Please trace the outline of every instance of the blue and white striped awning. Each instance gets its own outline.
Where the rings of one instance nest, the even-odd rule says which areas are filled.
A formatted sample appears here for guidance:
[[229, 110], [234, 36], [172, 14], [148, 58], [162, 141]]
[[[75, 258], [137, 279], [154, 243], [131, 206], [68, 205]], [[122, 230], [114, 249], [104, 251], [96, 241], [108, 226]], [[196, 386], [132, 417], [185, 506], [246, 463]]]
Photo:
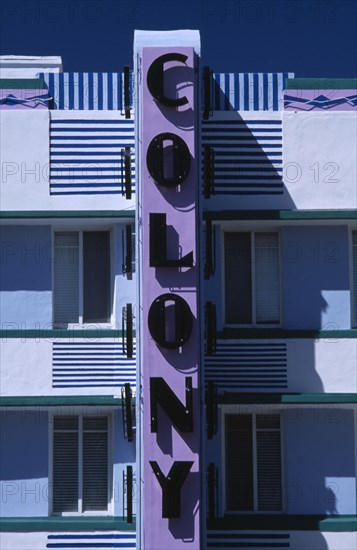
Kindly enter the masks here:
[[222, 550], [222, 548], [234, 550], [241, 549], [251, 550], [265, 549], [269, 548], [273, 550], [286, 549], [290, 549], [290, 534], [286, 533], [260, 530], [251, 532], [238, 530], [209, 530], [207, 533], [207, 550]]
[[124, 194], [124, 162], [125, 148], [130, 147], [132, 186], [132, 193], [135, 189], [134, 123], [132, 119], [125, 119], [118, 113], [78, 113], [51, 112], [50, 133], [50, 194], [55, 195], [108, 194], [117, 193]]
[[[65, 73], [39, 73], [37, 76], [46, 82], [50, 94], [53, 99], [52, 105], [49, 108], [63, 110], [115, 110], [124, 112], [124, 80], [123, 73], [113, 73], [91, 72], [86, 73], [78, 72], [67, 72]], [[132, 104], [132, 79], [130, 74], [129, 87], [130, 104]]]
[[234, 342], [220, 339], [217, 343], [217, 349], [214, 355], [205, 357], [205, 375], [206, 381], [214, 381], [217, 385], [218, 389], [226, 392], [233, 391], [246, 391], [281, 390], [287, 388], [287, 348], [286, 343], [252, 342]]
[[53, 388], [100, 388], [122, 387], [126, 383], [130, 383], [133, 390], [135, 390], [136, 382], [136, 363], [135, 354], [136, 346], [134, 340], [134, 347], [133, 358], [127, 358], [121, 343], [113, 340], [103, 341], [102, 338], [99, 342], [80, 340], [67, 342], [63, 340], [53, 343], [52, 358], [52, 380]]
[[[124, 83], [123, 73], [79, 72], [70, 72], [66, 73], [39, 73], [38, 77], [45, 81], [48, 87], [49, 93], [53, 100], [51, 108], [62, 110], [117, 110], [124, 113]], [[294, 73], [286, 72], [282, 73], [213, 73], [213, 110], [220, 111], [242, 110], [247, 111], [276, 111], [283, 110], [283, 92], [288, 78], [294, 78]], [[129, 90], [130, 104], [132, 107], [132, 74], [129, 76]]]
[[283, 193], [282, 164], [282, 122], [279, 114], [275, 115], [269, 113], [263, 115], [244, 113], [235, 113], [236, 116], [220, 115], [202, 123], [202, 145], [212, 147], [214, 154], [214, 193], [222, 195], [275, 195]]
[[283, 94], [288, 78], [294, 78], [294, 73], [283, 72], [285, 73], [213, 73], [213, 111], [278, 111], [284, 109]]

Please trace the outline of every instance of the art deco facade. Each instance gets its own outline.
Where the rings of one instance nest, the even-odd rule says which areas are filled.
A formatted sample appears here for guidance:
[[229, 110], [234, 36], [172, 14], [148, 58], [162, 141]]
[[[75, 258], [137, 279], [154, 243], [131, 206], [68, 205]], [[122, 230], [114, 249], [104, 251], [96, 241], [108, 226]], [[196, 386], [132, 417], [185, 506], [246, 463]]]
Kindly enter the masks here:
[[1, 546], [4, 550], [56, 548], [136, 548], [148, 550], [267, 548], [348, 550], [356, 547], [356, 337], [357, 315], [356, 137], [356, 80], [296, 79], [293, 73], [216, 73], [200, 65], [200, 39], [197, 31], [135, 32], [133, 65], [115, 73], [65, 73], [59, 57], [1, 57], [1, 307], [2, 327], [1, 386], [1, 499], [2, 523]]

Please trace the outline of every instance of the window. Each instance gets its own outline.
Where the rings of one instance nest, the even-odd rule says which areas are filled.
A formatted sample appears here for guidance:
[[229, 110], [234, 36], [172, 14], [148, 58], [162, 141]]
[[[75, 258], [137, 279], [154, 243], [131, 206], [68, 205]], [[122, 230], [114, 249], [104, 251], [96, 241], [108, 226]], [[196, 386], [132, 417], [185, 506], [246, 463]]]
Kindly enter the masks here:
[[352, 234], [352, 320], [353, 326], [357, 326], [357, 231], [353, 231]]
[[85, 416], [81, 415], [71, 416], [62, 415], [53, 417], [53, 464], [52, 479], [53, 483], [52, 504], [52, 510], [53, 514], [70, 513], [103, 512], [108, 511], [109, 499], [108, 478], [108, 424], [109, 418], [105, 416]]
[[280, 322], [280, 288], [279, 265], [279, 248], [278, 233], [273, 233], [225, 232], [225, 310], [226, 324], [276, 324]]
[[54, 238], [54, 324], [59, 325], [67, 325], [71, 323], [110, 322], [110, 235], [108, 231], [86, 231], [84, 232], [56, 232]]
[[231, 512], [277, 512], [282, 511], [281, 449], [280, 414], [225, 414], [225, 433], [226, 511]]

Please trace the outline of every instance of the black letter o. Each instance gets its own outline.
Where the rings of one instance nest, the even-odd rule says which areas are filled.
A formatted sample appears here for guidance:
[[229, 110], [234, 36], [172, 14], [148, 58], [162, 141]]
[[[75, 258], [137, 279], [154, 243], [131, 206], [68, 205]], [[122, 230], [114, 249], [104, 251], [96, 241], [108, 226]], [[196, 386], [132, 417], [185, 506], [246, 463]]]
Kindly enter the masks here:
[[[180, 347], [187, 342], [190, 337], [192, 330], [192, 320], [193, 316], [190, 308], [186, 301], [181, 297], [171, 293], [167, 293], [159, 296], [153, 301], [149, 309], [148, 322], [149, 330], [152, 337], [160, 346], [166, 349], [175, 349]], [[173, 333], [174, 335], [173, 339], [168, 339], [166, 331], [166, 306], [167, 302], [174, 302], [174, 315], [175, 325]]]

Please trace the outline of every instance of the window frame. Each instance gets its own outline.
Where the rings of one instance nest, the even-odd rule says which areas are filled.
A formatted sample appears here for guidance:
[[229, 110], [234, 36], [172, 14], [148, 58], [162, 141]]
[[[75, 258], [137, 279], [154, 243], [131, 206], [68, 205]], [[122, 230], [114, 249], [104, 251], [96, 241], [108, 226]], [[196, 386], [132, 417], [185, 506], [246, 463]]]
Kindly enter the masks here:
[[[59, 226], [52, 227], [52, 240], [51, 244], [53, 261], [52, 262], [52, 324], [53, 328], [69, 330], [83, 328], [110, 328], [116, 317], [114, 296], [115, 276], [114, 256], [113, 252], [114, 248], [114, 227], [107, 227], [93, 226], [81, 228], [66, 225], [65, 227]], [[83, 322], [84, 310], [84, 276], [83, 245], [83, 234], [86, 232], [102, 232], [109, 233], [109, 320], [106, 322]], [[55, 317], [54, 305], [55, 283], [55, 270], [54, 266], [55, 250], [55, 233], [78, 233], [79, 243], [78, 273], [79, 283], [78, 309], [79, 308], [78, 322], [72, 323], [66, 323], [56, 322]]]
[[356, 235], [356, 244], [355, 248], [356, 258], [356, 264], [357, 262], [357, 229], [351, 227], [349, 233], [349, 264], [350, 286], [350, 297], [351, 319], [351, 328], [357, 328], [357, 293], [355, 293], [354, 283], [354, 279], [357, 278], [357, 268], [355, 274], [354, 270], [354, 257], [353, 259], [354, 251], [353, 236]]
[[[226, 405], [221, 408], [221, 445], [222, 453], [221, 457], [222, 471], [222, 476], [221, 497], [223, 514], [228, 516], [243, 515], [280, 515], [286, 513], [286, 477], [285, 458], [284, 409], [278, 406], [270, 405], [248, 405], [242, 408], [242, 406], [237, 404], [235, 405]], [[251, 424], [254, 426], [253, 449], [253, 494], [254, 510], [248, 511], [231, 510], [227, 509], [227, 504], [226, 485], [227, 481], [226, 456], [226, 425], [225, 421], [227, 415], [238, 415], [240, 414], [250, 415], [254, 417], [254, 422]], [[280, 435], [281, 487], [282, 503], [281, 510], [267, 510], [261, 511], [257, 509], [258, 502], [257, 499], [257, 492], [258, 488], [257, 481], [256, 442], [256, 416], [260, 414], [278, 414], [280, 417]]]
[[[49, 470], [48, 477], [49, 481], [48, 486], [48, 515], [52, 517], [83, 517], [114, 516], [114, 422], [113, 411], [109, 410], [101, 413], [88, 414], [88, 407], [79, 407], [75, 411], [71, 408], [62, 407], [61, 411], [49, 411]], [[108, 461], [107, 506], [107, 510], [94, 511], [53, 512], [53, 472], [54, 450], [54, 418], [59, 416], [75, 416], [79, 417], [78, 431], [79, 435], [78, 442], [79, 451], [78, 468], [79, 473], [78, 480], [78, 487], [79, 491], [78, 498], [78, 510], [80, 502], [82, 507], [83, 486], [83, 416], [105, 416], [108, 420], [107, 428], [108, 440]], [[99, 411], [96, 407], [94, 411]]]
[[[222, 306], [223, 326], [235, 328], [278, 328], [282, 326], [283, 322], [282, 316], [283, 312], [282, 303], [283, 294], [282, 289], [282, 272], [281, 249], [281, 236], [279, 228], [266, 226], [253, 229], [244, 227], [221, 226], [221, 230], [222, 256], [221, 260], [222, 270]], [[251, 238], [251, 283], [252, 295], [251, 306], [252, 322], [244, 324], [240, 323], [228, 323], [226, 320], [226, 273], [225, 269], [226, 261], [226, 254], [225, 237], [226, 233], [249, 233]], [[279, 320], [275, 323], [261, 323], [257, 322], [256, 299], [255, 250], [255, 235], [258, 233], [276, 233], [278, 241], [278, 266], [279, 288]]]

